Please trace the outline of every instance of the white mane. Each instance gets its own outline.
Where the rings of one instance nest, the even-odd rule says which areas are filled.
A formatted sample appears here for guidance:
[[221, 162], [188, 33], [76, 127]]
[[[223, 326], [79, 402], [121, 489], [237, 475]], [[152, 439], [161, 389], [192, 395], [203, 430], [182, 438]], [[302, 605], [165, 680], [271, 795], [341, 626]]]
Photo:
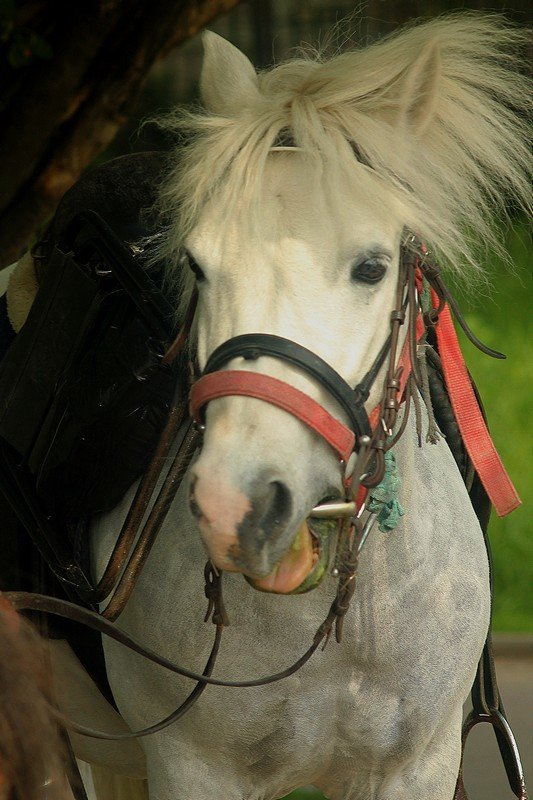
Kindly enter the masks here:
[[464, 12], [413, 25], [371, 45], [324, 60], [299, 58], [282, 63], [258, 75], [256, 94], [232, 113], [180, 110], [161, 124], [180, 133], [186, 143], [179, 148], [177, 165], [162, 191], [159, 205], [171, 222], [162, 249], [172, 271], [185, 238], [208, 200], [216, 191], [219, 202], [230, 208], [238, 199], [246, 201], [253, 222], [254, 202], [259, 195], [265, 163], [272, 146], [288, 141], [305, 150], [318, 181], [334, 187], [336, 172], [351, 173], [359, 184], [365, 172], [365, 189], [374, 195], [369, 200], [399, 204], [405, 226], [421, 235], [442, 262], [457, 271], [473, 274], [480, 272], [475, 253], [475, 243], [499, 249], [492, 224], [495, 214], [501, 215], [510, 196], [527, 207], [529, 155], [525, 109], [529, 106], [529, 84], [520, 72], [520, 53], [526, 35], [496, 17]]

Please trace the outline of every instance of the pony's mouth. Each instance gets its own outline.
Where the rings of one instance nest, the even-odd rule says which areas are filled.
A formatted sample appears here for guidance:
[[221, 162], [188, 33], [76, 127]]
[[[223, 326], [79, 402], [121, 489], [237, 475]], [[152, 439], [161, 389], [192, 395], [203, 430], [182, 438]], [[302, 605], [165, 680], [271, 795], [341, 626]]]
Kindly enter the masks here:
[[330, 546], [336, 525], [335, 520], [313, 519], [308, 518], [301, 525], [291, 546], [280, 559], [272, 571], [267, 576], [257, 579], [245, 575], [246, 580], [257, 590], [265, 592], [283, 594], [298, 594], [307, 592], [317, 587], [321, 582], [327, 570], [330, 558]]

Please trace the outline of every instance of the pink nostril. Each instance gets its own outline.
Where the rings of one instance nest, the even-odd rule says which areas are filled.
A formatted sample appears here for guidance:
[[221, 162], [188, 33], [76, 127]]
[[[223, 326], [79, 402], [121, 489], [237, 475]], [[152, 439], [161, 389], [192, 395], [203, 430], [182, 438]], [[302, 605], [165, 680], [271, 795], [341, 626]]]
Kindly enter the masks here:
[[219, 474], [215, 473], [217, 478], [213, 479], [203, 474], [192, 474], [189, 489], [189, 507], [192, 515], [200, 525], [203, 535], [219, 535], [236, 537], [237, 527], [250, 510], [251, 506], [247, 494], [237, 488]]

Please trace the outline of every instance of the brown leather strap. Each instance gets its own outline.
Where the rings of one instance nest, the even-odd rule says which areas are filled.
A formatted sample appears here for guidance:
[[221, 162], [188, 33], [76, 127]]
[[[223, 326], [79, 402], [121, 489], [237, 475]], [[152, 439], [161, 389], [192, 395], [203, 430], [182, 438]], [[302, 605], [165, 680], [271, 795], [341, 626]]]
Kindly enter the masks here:
[[169, 417], [147, 470], [141, 480], [105, 570], [93, 594], [89, 595], [89, 602], [96, 604], [106, 600], [117, 585], [119, 577], [125, 566], [159, 478], [162, 472], [171, 447], [175, 440], [184, 416], [185, 406], [171, 408]]
[[[182, 481], [197, 447], [199, 435], [190, 419], [185, 422], [185, 433], [183, 441], [174, 459], [131, 555], [127, 565], [117, 584], [113, 596], [106, 607], [102, 612], [103, 616], [110, 620], [116, 620], [122, 612], [133, 591]], [[159, 473], [164, 463], [164, 459], [161, 463], [152, 462], [155, 466], [155, 471]], [[136, 515], [140, 522], [142, 516]]]
[[262, 686], [277, 682], [293, 674], [304, 665], [322, 642], [334, 623], [336, 615], [333, 603], [326, 618], [317, 630], [312, 643], [302, 656], [286, 669], [265, 677], [240, 681], [231, 681], [207, 677], [192, 670], [179, 666], [169, 659], [142, 645], [115, 625], [97, 613], [68, 601], [28, 592], [6, 592], [1, 595], [9, 600], [17, 611], [30, 610], [57, 615], [79, 623], [108, 636], [133, 651], [141, 655], [150, 661], [174, 673], [198, 682], [233, 688], [244, 688]]

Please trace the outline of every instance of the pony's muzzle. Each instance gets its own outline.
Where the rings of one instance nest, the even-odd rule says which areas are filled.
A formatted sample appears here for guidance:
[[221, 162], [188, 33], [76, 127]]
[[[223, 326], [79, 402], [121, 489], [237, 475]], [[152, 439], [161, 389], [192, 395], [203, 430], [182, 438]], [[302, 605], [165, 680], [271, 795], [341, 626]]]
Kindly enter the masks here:
[[265, 474], [254, 479], [244, 491], [218, 481], [208, 481], [206, 477], [193, 472], [190, 487], [189, 502], [191, 513], [198, 522], [203, 541], [213, 562], [222, 569], [245, 572], [249, 576], [260, 578], [271, 572], [284, 549], [290, 545], [290, 541], [284, 542], [294, 513], [291, 492], [284, 482]]
[[254, 550], [262, 543], [267, 541], [271, 544], [275, 544], [281, 534], [285, 531], [291, 516], [293, 506], [290, 492], [287, 486], [282, 482], [277, 480], [265, 481], [260, 478], [254, 483], [250, 497], [251, 503], [250, 510], [239, 524], [237, 529], [239, 541], [244, 550]]

